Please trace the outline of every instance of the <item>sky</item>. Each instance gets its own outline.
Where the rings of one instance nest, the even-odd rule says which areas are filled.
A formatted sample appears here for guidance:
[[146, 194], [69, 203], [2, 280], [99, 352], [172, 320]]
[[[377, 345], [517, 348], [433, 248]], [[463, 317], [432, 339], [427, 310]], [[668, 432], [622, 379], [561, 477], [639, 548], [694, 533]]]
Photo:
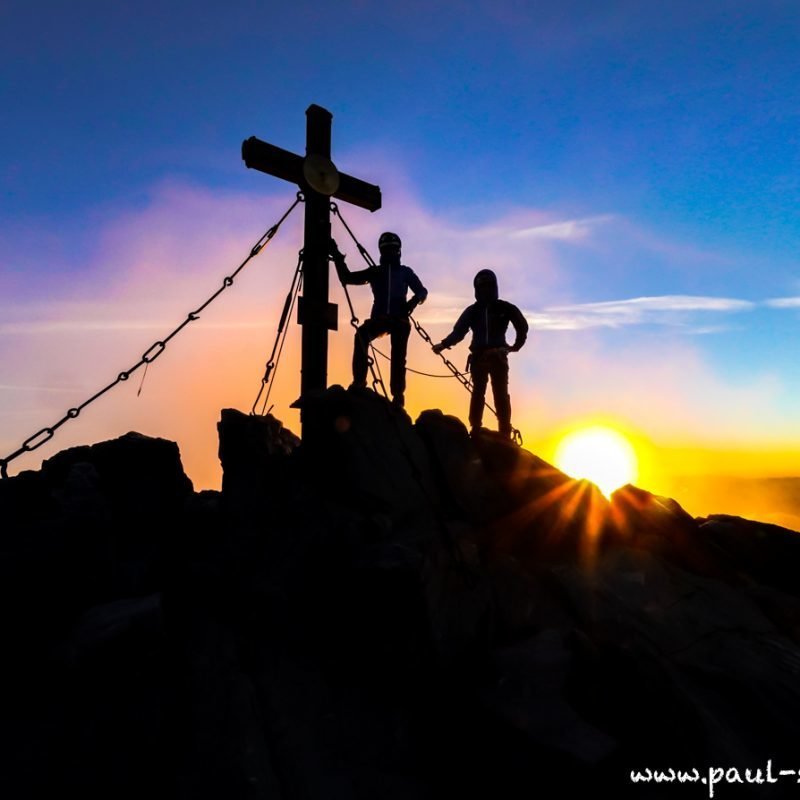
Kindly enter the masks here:
[[[106, 385], [211, 295], [292, 201], [296, 187], [243, 166], [240, 142], [252, 135], [303, 154], [306, 106], [314, 102], [333, 112], [333, 159], [340, 170], [381, 186], [384, 204], [377, 213], [341, 206], [348, 223], [373, 253], [381, 230], [395, 230], [403, 240], [403, 261], [415, 270], [431, 294], [417, 316], [438, 340], [471, 299], [474, 272], [489, 266], [498, 274], [501, 296], [519, 305], [533, 326], [527, 345], [511, 357], [513, 417], [529, 448], [548, 458], [565, 431], [602, 419], [628, 433], [642, 455], [641, 484], [651, 487], [674, 475], [794, 476], [800, 474], [800, 379], [795, 347], [800, 329], [800, 156], [800, 6], [792, 2], [504, 2], [230, 2], [0, 1], [0, 457]], [[271, 243], [201, 317], [174, 339], [156, 362], [94, 403], [42, 447], [11, 462], [9, 473], [33, 468], [62, 448], [138, 431], [176, 440], [196, 488], [219, 487], [215, 428], [221, 407], [252, 408], [301, 243], [302, 209], [297, 209]], [[455, 381], [409, 375], [408, 412], [437, 407], [465, 419], [467, 399]], [[271, 400], [274, 414], [297, 431], [298, 329], [292, 326]], [[340, 329], [331, 335], [330, 382], [348, 384], [352, 341], [344, 299], [336, 289]], [[441, 365], [420, 340], [412, 342], [408, 366], [440, 374]], [[336, 222], [333, 232], [354, 268], [359, 254]], [[369, 313], [369, 291], [352, 291], [360, 317]], [[458, 365], [467, 358], [464, 344], [449, 353]]]

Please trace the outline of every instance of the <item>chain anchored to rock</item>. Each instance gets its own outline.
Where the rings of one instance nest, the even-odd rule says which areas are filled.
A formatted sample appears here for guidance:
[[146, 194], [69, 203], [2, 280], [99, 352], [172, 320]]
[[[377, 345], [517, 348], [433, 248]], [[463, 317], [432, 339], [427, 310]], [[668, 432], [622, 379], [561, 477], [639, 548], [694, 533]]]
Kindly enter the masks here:
[[[367, 352], [367, 364], [372, 380], [373, 391], [380, 392], [388, 400], [388, 394], [380, 371], [380, 367], [375, 356], [377, 351], [373, 344], [369, 341]], [[342, 216], [338, 206], [335, 202], [331, 202], [330, 207], [331, 212], [340, 219], [345, 229], [348, 233], [368, 266], [373, 267], [377, 265], [369, 253], [356, 238], [352, 231]], [[355, 329], [363, 347], [364, 343], [361, 339], [360, 321], [355, 312], [347, 285], [342, 280], [342, 285], [351, 315], [350, 324]]]
[[[439, 357], [450, 373], [449, 375], [434, 375], [407, 368], [411, 372], [429, 377], [442, 378], [455, 377], [469, 393], [473, 394], [473, 385], [471, 380], [466, 376], [470, 373], [460, 371], [448, 358], [441, 353], [437, 353]], [[367, 250], [358, 240], [342, 215], [336, 203], [332, 202], [330, 206], [331, 212], [338, 217], [346, 231], [350, 236], [362, 257], [369, 266], [375, 266], [376, 263]], [[416, 331], [429, 347], [433, 348], [433, 342], [431, 337], [420, 323], [414, 318], [413, 314], [409, 314], [410, 319]], [[351, 310], [351, 325], [355, 319], [355, 326], [358, 327], [358, 321], [354, 314], [347, 287], [342, 284]], [[512, 438], [517, 444], [522, 445], [523, 441], [521, 433], [518, 429], [512, 428]], [[385, 358], [389, 358], [370, 344], [370, 349], [373, 354], [379, 354]], [[494, 407], [487, 402], [485, 406], [497, 418], [497, 413]], [[371, 369], [375, 359], [370, 357], [368, 361]]]
[[79, 405], [69, 409], [57, 422], [41, 429], [25, 440], [18, 449], [0, 460], [0, 477], [4, 479], [8, 478], [8, 465], [19, 456], [37, 449], [50, 440], [58, 429], [68, 421], [77, 418], [84, 409], [120, 383], [127, 381], [131, 375], [143, 366], [147, 366], [161, 356], [169, 342], [190, 323], [198, 320], [202, 312], [221, 294], [233, 284], [236, 277], [253, 258], [261, 252], [277, 233], [281, 226], [298, 204], [304, 202], [303, 192], [298, 192], [294, 201], [277, 222], [269, 228], [253, 246], [244, 261], [229, 275], [224, 278], [222, 284], [202, 305], [190, 312], [186, 317], [169, 335], [155, 342], [144, 352], [139, 361], [129, 368], [120, 372], [114, 380]]
[[[251, 415], [265, 416], [271, 409], [268, 404], [271, 391], [280, 361], [288, 330], [287, 321], [291, 319], [291, 314], [302, 286], [304, 249], [298, 252], [298, 262], [279, 322], [275, 340], [270, 357], [266, 364], [264, 376], [261, 381], [261, 385], [251, 410]], [[260, 399], [264, 393], [263, 405], [260, 412], [255, 411]]]

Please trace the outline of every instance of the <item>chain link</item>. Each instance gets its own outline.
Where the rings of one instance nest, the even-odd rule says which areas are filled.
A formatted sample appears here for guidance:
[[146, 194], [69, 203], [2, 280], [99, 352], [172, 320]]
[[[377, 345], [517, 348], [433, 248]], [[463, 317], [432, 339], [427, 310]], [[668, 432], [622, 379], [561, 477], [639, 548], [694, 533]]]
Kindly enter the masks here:
[[[474, 388], [471, 380], [466, 377], [467, 373], [461, 373], [458, 369], [447, 357], [440, 353], [439, 355], [445, 365], [450, 371], [468, 391], [472, 395]], [[417, 332], [427, 343], [432, 344], [432, 340], [430, 336], [420, 323], [412, 317], [412, 321]], [[523, 442], [521, 433], [517, 428], [512, 428], [511, 436], [514, 441], [521, 446]], [[484, 400], [485, 407], [497, 418], [497, 411], [491, 404]]]
[[302, 192], [298, 192], [294, 201], [278, 221], [266, 231], [251, 249], [249, 254], [239, 266], [229, 275], [225, 277], [221, 286], [201, 306], [190, 312], [184, 320], [165, 338], [157, 341], [147, 349], [136, 364], [118, 374], [117, 378], [79, 405], [68, 410], [65, 415], [52, 425], [45, 427], [25, 440], [17, 450], [0, 460], [0, 477], [4, 479], [8, 478], [8, 464], [19, 456], [34, 451], [50, 440], [58, 429], [68, 421], [77, 418], [82, 410], [120, 383], [127, 381], [134, 372], [156, 360], [164, 351], [168, 343], [191, 322], [196, 321], [200, 315], [219, 295], [233, 284], [236, 277], [253, 258], [260, 253], [276, 234], [283, 223], [300, 202], [304, 202], [305, 198]]
[[[414, 369], [410, 367], [406, 367], [407, 371], [417, 375], [431, 378], [446, 379], [467, 375], [469, 373], [463, 372], [458, 373], [454, 376], [452, 373], [444, 374], [437, 374], [429, 373]], [[391, 360], [390, 356], [386, 354], [376, 347], [373, 347], [374, 351], [382, 358], [387, 361]]]
[[[277, 372], [288, 330], [287, 321], [291, 319], [291, 314], [302, 285], [304, 252], [302, 248], [298, 253], [298, 263], [284, 305], [278, 326], [275, 340], [270, 357], [266, 363], [265, 370], [258, 393], [253, 404], [251, 411], [252, 416], [258, 415], [263, 416], [267, 413], [267, 406], [274, 381], [274, 376]], [[261, 412], [257, 412], [256, 408], [266, 389]], [[273, 376], [273, 380], [270, 384], [270, 376]]]
[[353, 241], [362, 257], [369, 266], [378, 266], [367, 250], [358, 240], [342, 215], [337, 204], [335, 202], [331, 202], [330, 209], [333, 214], [338, 217], [347, 232]]
[[[408, 368], [411, 372], [429, 377], [455, 377], [467, 390], [471, 395], [473, 391], [473, 385], [471, 380], [466, 377], [467, 373], [461, 373], [455, 365], [445, 356], [439, 352], [439, 356], [451, 374], [450, 376], [427, 374]], [[333, 201], [330, 206], [331, 212], [338, 217], [364, 259], [371, 266], [376, 266], [375, 262], [366, 250], [357, 239], [349, 226], [342, 216], [337, 204]], [[421, 324], [410, 313], [409, 317], [416, 331], [428, 345], [433, 346], [433, 340]], [[515, 442], [521, 445], [522, 441], [521, 431], [512, 427], [512, 437]], [[497, 412], [489, 403], [485, 402], [486, 407], [497, 418]], [[370, 348], [374, 353], [377, 349], [370, 345]], [[383, 357], [388, 358], [384, 354], [380, 353]], [[345, 292], [349, 300], [346, 287]], [[350, 306], [352, 314], [352, 304]]]
[[[367, 351], [367, 365], [371, 375], [373, 391], [379, 392], [388, 400], [388, 394], [375, 355], [376, 349], [370, 341], [366, 346], [359, 330], [360, 322], [357, 316], [346, 284], [342, 280], [341, 282], [351, 315], [350, 324], [356, 331], [362, 347]], [[366, 249], [356, 238], [352, 231], [342, 216], [336, 203], [331, 201], [330, 211], [337, 216], [348, 233], [368, 266], [375, 267], [376, 263]]]

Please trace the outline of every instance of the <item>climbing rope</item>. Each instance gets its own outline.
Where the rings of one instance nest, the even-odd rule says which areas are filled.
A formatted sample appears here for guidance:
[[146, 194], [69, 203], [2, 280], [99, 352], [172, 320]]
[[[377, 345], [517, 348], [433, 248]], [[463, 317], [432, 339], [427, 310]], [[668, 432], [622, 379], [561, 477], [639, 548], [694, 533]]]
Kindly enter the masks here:
[[[455, 377], [471, 395], [474, 389], [471, 379], [466, 376], [470, 373], [460, 371], [447, 357], [439, 353], [440, 358], [449, 371], [451, 375], [437, 375], [421, 372], [407, 367], [408, 371], [428, 377], [439, 378]], [[339, 219], [365, 261], [370, 266], [376, 266], [376, 263], [367, 250], [359, 241], [343, 217], [336, 203], [332, 202], [330, 208], [332, 213]], [[408, 315], [416, 331], [425, 342], [432, 348], [433, 342], [429, 334], [413, 315]], [[521, 446], [523, 442], [521, 433], [517, 428], [512, 428], [512, 439]], [[492, 405], [484, 401], [486, 408], [497, 418], [497, 412]], [[373, 353], [378, 353], [385, 358], [390, 358], [370, 344], [370, 348]], [[352, 312], [352, 305], [345, 286], [345, 292]]]
[[[286, 298], [278, 326], [275, 340], [270, 357], [266, 364], [264, 375], [261, 381], [261, 385], [251, 410], [251, 414], [263, 416], [270, 411], [272, 407], [267, 408], [271, 391], [280, 361], [288, 330], [287, 320], [291, 319], [291, 314], [302, 286], [302, 271], [304, 252], [301, 248], [298, 254], [298, 261], [289, 291]], [[256, 412], [256, 408], [266, 388], [265, 394], [261, 412]], [[269, 382], [272, 375], [272, 383]]]
[[0, 478], [8, 479], [8, 465], [20, 455], [36, 450], [52, 438], [57, 430], [68, 421], [77, 418], [84, 409], [120, 383], [125, 382], [142, 366], [146, 368], [163, 353], [168, 343], [190, 323], [196, 321], [204, 310], [221, 294], [234, 283], [235, 279], [248, 263], [266, 247], [278, 231], [283, 223], [300, 202], [304, 202], [303, 192], [298, 192], [294, 201], [276, 223], [267, 230], [251, 249], [244, 261], [229, 275], [225, 277], [221, 286], [199, 307], [189, 313], [186, 317], [169, 335], [155, 342], [144, 353], [136, 364], [118, 374], [114, 380], [79, 405], [69, 409], [58, 421], [41, 429], [26, 439], [18, 449], [4, 458], [0, 459]]
[[375, 346], [370, 342], [365, 344], [360, 329], [360, 321], [355, 312], [354, 308], [347, 285], [342, 281], [340, 281], [347, 301], [351, 317], [350, 322], [351, 326], [356, 330], [362, 348], [368, 349], [367, 360], [367, 364], [371, 375], [373, 388], [376, 392], [380, 391], [383, 396], [388, 399], [388, 396], [378, 362], [375, 358]]

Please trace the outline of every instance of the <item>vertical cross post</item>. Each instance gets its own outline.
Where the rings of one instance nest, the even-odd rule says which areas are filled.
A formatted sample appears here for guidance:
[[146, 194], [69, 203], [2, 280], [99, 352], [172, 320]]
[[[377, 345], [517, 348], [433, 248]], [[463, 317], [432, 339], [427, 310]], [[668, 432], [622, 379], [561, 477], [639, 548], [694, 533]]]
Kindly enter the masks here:
[[329, 283], [330, 201], [331, 196], [374, 212], [382, 206], [380, 188], [338, 171], [330, 159], [332, 113], [313, 103], [306, 111], [306, 154], [305, 158], [252, 137], [242, 143], [242, 156], [246, 166], [297, 184], [305, 195], [305, 220], [303, 258], [303, 293], [298, 302], [298, 319], [302, 327], [301, 398], [327, 388], [327, 364], [328, 330], [336, 329], [336, 306], [328, 302]]
[[[330, 207], [330, 198], [312, 189], [306, 193], [303, 270], [303, 291], [301, 396], [326, 389], [327, 383], [328, 321], [327, 316], [329, 285], [329, 241], [331, 236]], [[316, 155], [330, 161], [332, 114], [319, 106], [313, 105], [307, 109], [306, 144], [306, 156]]]

